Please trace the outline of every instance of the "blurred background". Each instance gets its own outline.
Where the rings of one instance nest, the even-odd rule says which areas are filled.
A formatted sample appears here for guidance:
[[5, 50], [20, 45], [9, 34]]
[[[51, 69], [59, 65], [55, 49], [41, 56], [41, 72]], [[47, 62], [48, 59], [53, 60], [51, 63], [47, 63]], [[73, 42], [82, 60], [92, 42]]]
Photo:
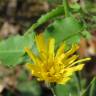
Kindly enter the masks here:
[[[20, 34], [18, 35], [23, 35], [30, 26], [37, 21], [40, 16], [48, 12], [57, 6], [62, 3], [62, 0], [0, 0], [0, 40], [4, 40], [13, 35]], [[0, 96], [42, 96], [53, 96], [51, 91], [42, 83], [44, 82], [37, 82], [26, 70], [23, 65], [22, 63], [21, 65], [19, 65], [14, 68], [9, 68], [2, 65], [0, 65]], [[81, 58], [88, 57], [88, 56], [92, 57], [92, 60], [86, 64], [84, 69], [82, 73], [83, 73], [82, 78], [82, 87], [84, 82], [86, 81], [85, 87], [89, 84], [93, 77], [94, 76], [96, 76], [96, 0], [77, 0], [77, 3], [80, 4], [80, 5], [83, 10], [85, 6], [86, 8], [85, 12], [87, 9], [88, 14], [84, 14], [84, 19], [87, 23], [89, 27], [88, 27], [89, 32], [92, 34], [92, 38], [90, 40], [86, 40], [82, 38], [80, 42], [80, 46], [79, 53]], [[69, 95], [64, 95], [65, 93], [67, 94], [66, 90], [66, 87], [57, 85], [59, 86], [56, 87], [56, 91], [58, 95], [59, 96], [67, 96]], [[36, 32], [42, 32], [43, 30], [51, 21], [49, 21], [36, 30], [38, 31]], [[75, 92], [75, 87], [78, 85], [72, 85], [71, 87], [67, 86], [67, 88], [68, 90], [73, 88], [74, 89], [73, 91]], [[72, 3], [75, 0], [67, 0], [70, 2], [68, 3]], [[93, 96], [96, 96], [95, 91], [96, 93], [96, 89], [94, 92], [95, 95]], [[74, 81], [74, 80], [70, 83], [72, 84]], [[87, 93], [86, 96], [89, 96]], [[85, 81], [83, 82], [83, 78]], [[76, 95], [71, 95], [74, 96]]]

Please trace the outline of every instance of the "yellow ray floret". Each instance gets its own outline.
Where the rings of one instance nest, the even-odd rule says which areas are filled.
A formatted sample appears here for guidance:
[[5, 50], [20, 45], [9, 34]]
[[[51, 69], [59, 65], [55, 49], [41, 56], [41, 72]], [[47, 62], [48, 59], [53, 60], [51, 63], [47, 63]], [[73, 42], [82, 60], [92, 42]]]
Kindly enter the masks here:
[[84, 64], [82, 64], [82, 62], [90, 60], [90, 58], [80, 59], [82, 60], [77, 60], [79, 56], [77, 55], [73, 55], [73, 53], [75, 53], [78, 49], [79, 48], [78, 45], [72, 45], [72, 48], [66, 52], [67, 51], [64, 51], [66, 45], [64, 44], [66, 43], [60, 44], [62, 45], [58, 48], [56, 54], [55, 51], [55, 39], [53, 38], [49, 39], [49, 42], [46, 44], [44, 41], [43, 35], [41, 34], [37, 36], [36, 37], [36, 44], [39, 52], [39, 56], [36, 56], [30, 49], [26, 48], [25, 47], [25, 51], [29, 56], [33, 62], [33, 64], [26, 64], [26, 66], [31, 72], [33, 76], [37, 77], [38, 80], [42, 80], [47, 82], [49, 83], [53, 83], [64, 84], [68, 82], [71, 78], [72, 74], [77, 71], [79, 71], [83, 69]]

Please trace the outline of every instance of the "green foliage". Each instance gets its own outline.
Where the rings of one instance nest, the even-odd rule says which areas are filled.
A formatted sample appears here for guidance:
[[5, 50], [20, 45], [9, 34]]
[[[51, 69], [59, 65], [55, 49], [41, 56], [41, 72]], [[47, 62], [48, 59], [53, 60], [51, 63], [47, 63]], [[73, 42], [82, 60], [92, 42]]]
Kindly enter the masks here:
[[[49, 12], [42, 16], [41, 17], [37, 22], [30, 27], [26, 33], [27, 33], [26, 35], [22, 36], [10, 37], [6, 40], [1, 41], [0, 44], [0, 60], [2, 63], [3, 64], [9, 66], [14, 66], [21, 63], [25, 58], [23, 58], [24, 56], [24, 47], [28, 47], [35, 51], [36, 53], [36, 49], [35, 47], [37, 46], [33, 46], [34, 44], [34, 37], [35, 33], [33, 33], [34, 28], [35, 29], [49, 20], [55, 18], [54, 22], [49, 25], [48, 28], [45, 29], [44, 34], [45, 38], [48, 39], [50, 37], [54, 37], [56, 40], [56, 46], [58, 46], [62, 41], [66, 41], [67, 43], [71, 45], [73, 43], [78, 43], [80, 40], [81, 36], [86, 37], [84, 38], [89, 38], [90, 36], [90, 34], [86, 31], [84, 31], [85, 29], [83, 25], [85, 25], [81, 23], [73, 16], [71, 15], [73, 14], [68, 15], [68, 14], [73, 12], [69, 12], [70, 10], [68, 9], [70, 9], [67, 3], [67, 1], [67, 0], [64, 0], [64, 2], [66, 1], [66, 3], [64, 3], [58, 6], [58, 7]], [[56, 20], [57, 15], [58, 16], [61, 16], [65, 14], [66, 12], [66, 16], [65, 18]], [[75, 7], [78, 9], [77, 7], [79, 6], [76, 5]]]
[[[56, 85], [55, 89], [56, 93], [57, 96], [79, 96], [80, 94], [80, 90], [81, 92], [80, 87], [78, 84], [78, 80], [75, 74], [72, 76], [71, 82], [70, 80], [66, 85]], [[71, 85], [71, 86], [70, 87], [70, 85]]]
[[[17, 76], [18, 80], [18, 83], [16, 87], [22, 94], [22, 96], [40, 96], [41, 92], [41, 89], [38, 82], [35, 80], [29, 80], [30, 76], [30, 74], [28, 79], [28, 75], [30, 73], [27, 73], [27, 70], [21, 70], [19, 73], [18, 78]], [[24, 66], [21, 68], [24, 69]]]
[[[21, 96], [40, 96], [40, 91], [41, 93], [40, 88], [40, 86], [38, 84], [36, 80], [31, 80], [33, 81], [27, 81], [23, 82], [17, 86], [17, 90], [18, 89], [24, 94]], [[33, 88], [33, 86], [34, 86], [34, 87]]]
[[74, 43], [78, 43], [80, 39], [81, 33], [84, 29], [83, 25], [74, 18], [72, 17], [68, 17], [64, 19], [60, 19], [55, 21], [51, 24], [49, 25], [47, 29], [46, 29], [44, 33], [45, 37], [45, 38], [54, 37], [56, 40], [56, 45], [59, 45], [61, 43], [59, 42], [65, 41], [70, 44]]
[[11, 37], [6, 40], [1, 41], [0, 44], [0, 57], [1, 63], [6, 65], [9, 66], [14, 66], [20, 63], [21, 61], [22, 63], [23, 58], [22, 57], [24, 54], [24, 49], [25, 47], [32, 48], [32, 47], [34, 43], [34, 38], [35, 34], [33, 31], [32, 33], [27, 35], [21, 36], [18, 35], [14, 37]]
[[95, 92], [96, 88], [96, 79], [95, 77], [95, 81], [94, 78], [93, 79], [94, 81], [93, 81], [90, 87], [89, 96], [95, 96], [96, 94], [96, 90]]
[[63, 1], [61, 0], [46, 0], [50, 3], [61, 3]]
[[57, 85], [55, 89], [56, 93], [57, 96], [69, 96], [70, 92], [70, 88], [69, 90], [68, 86], [61, 85]]
[[[37, 51], [35, 43], [34, 45], [34, 40], [35, 32], [32, 31], [49, 20], [55, 19], [54, 20], [44, 31], [44, 35], [47, 41], [50, 37], [54, 37], [56, 40], [56, 47], [58, 47], [60, 43], [64, 41], [68, 43], [67, 44], [71, 45], [74, 43], [79, 43], [79, 42], [82, 36], [83, 37], [90, 40], [91, 36], [87, 29], [88, 27], [89, 29], [94, 27], [94, 30], [95, 28], [96, 16], [93, 16], [93, 15], [96, 11], [96, 9], [95, 4], [91, 6], [89, 2], [93, 3], [89, 0], [90, 1], [86, 0], [83, 3], [85, 2], [89, 4], [86, 7], [85, 4], [79, 4], [74, 0], [74, 3], [70, 5], [68, 4], [67, 0], [62, 0], [64, 2], [51, 11], [40, 17], [41, 18], [37, 20], [37, 22], [30, 27], [24, 36], [20, 36], [18, 35], [14, 37], [10, 37], [7, 39], [0, 42], [0, 63], [5, 65], [8, 66], [16, 66], [17, 64], [21, 64], [26, 58], [26, 56], [24, 50], [25, 47], [31, 48], [34, 52], [34, 53], [38, 54]], [[74, 76], [70, 82], [67, 83], [69, 84], [63, 85], [56, 85], [55, 89], [56, 95], [57, 96], [84, 96], [89, 89], [89, 96], [95, 96], [96, 92], [95, 94], [96, 81], [94, 78], [86, 88], [84, 88], [84, 86], [86, 82], [84, 81], [78, 76], [78, 78], [77, 79], [75, 75]], [[28, 80], [26, 72], [23, 72], [19, 73], [20, 77], [18, 77], [18, 79], [20, 83], [21, 84], [17, 85], [17, 89], [19, 89], [21, 93], [25, 93], [21, 95], [23, 96], [40, 96], [40, 86], [39, 86], [37, 81], [35, 80], [30, 81]], [[59, 5], [61, 2], [61, 0], [47, 0], [51, 3], [54, 2], [59, 2]], [[59, 15], [61, 19], [56, 19]], [[81, 24], [81, 18], [83, 22]], [[83, 17], [86, 16], [87, 18]], [[78, 19], [74, 18], [77, 17]], [[76, 14], [80, 13], [79, 14], [79, 15]], [[92, 14], [91, 14], [91, 16], [90, 15], [91, 12]], [[11, 94], [10, 92], [9, 96]], [[88, 17], [89, 16], [90, 16], [90, 18]], [[87, 21], [88, 23], [87, 25]], [[70, 47], [69, 45], [68, 47]], [[88, 20], [85, 20], [86, 19]], [[94, 26], [93, 25], [94, 23]], [[90, 27], [91, 26], [93, 27]]]
[[75, 11], [81, 10], [80, 9], [80, 5], [79, 4], [75, 2], [76, 3], [71, 4], [70, 7], [71, 8]]
[[32, 24], [32, 29], [38, 28], [37, 27], [51, 19], [60, 15], [64, 14], [64, 7], [61, 5], [60, 5], [55, 9], [54, 9], [51, 11], [40, 17], [40, 19], [38, 19], [37, 24], [36, 22], [33, 26]]
[[81, 31], [83, 32], [81, 33], [84, 38], [89, 39], [91, 38], [91, 34], [86, 30], [83, 30], [85, 31]]

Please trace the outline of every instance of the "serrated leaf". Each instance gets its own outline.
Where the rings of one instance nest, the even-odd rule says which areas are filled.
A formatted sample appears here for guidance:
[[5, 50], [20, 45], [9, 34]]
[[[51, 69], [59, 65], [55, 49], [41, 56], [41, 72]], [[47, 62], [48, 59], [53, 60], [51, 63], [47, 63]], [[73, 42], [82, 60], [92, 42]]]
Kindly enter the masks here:
[[74, 43], [78, 43], [80, 39], [80, 35], [81, 37], [80, 33], [84, 28], [83, 29], [83, 24], [82, 24], [75, 19], [76, 18], [70, 17], [66, 17], [68, 18], [62, 19], [57, 20], [50, 25], [48, 26], [47, 31], [46, 29], [44, 33], [45, 37], [46, 38], [53, 37], [56, 39], [56, 43], [57, 47], [60, 43], [60, 42], [65, 41], [67, 41], [67, 43], [72, 44], [74, 40]]
[[33, 31], [32, 33], [27, 35], [21, 36], [18, 35], [14, 37], [11, 37], [6, 40], [1, 41], [0, 44], [0, 60], [2, 64], [9, 66], [14, 66], [20, 63], [21, 61], [22, 63], [22, 57], [24, 53], [24, 47], [26, 47], [31, 48], [34, 43], [34, 38], [35, 34]]

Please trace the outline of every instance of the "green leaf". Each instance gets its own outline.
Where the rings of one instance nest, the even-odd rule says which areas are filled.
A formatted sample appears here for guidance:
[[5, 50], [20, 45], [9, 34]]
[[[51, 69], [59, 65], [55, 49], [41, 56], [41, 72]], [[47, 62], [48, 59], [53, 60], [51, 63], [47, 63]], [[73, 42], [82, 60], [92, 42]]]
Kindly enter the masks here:
[[45, 31], [44, 33], [45, 37], [46, 38], [53, 37], [56, 39], [56, 43], [57, 47], [60, 43], [60, 42], [65, 41], [70, 44], [74, 43], [78, 43], [80, 39], [81, 34], [80, 36], [80, 34], [83, 29], [84, 29], [83, 24], [82, 24], [75, 19], [76, 18], [70, 17], [66, 17], [68, 18], [62, 19], [57, 20], [50, 25], [48, 27]]
[[92, 81], [92, 83], [90, 87], [89, 96], [95, 96], [96, 94], [96, 90], [95, 92], [96, 88], [96, 78], [93, 83]]
[[59, 85], [56, 85], [55, 92], [56, 90], [56, 96], [69, 96], [70, 92], [69, 87], [67, 86], [61, 85], [57, 84]]
[[83, 30], [85, 31], [82, 31], [81, 35], [82, 33], [82, 37], [83, 35], [86, 39], [90, 39], [91, 37], [90, 31], [89, 33], [87, 30]]
[[55, 18], [60, 15], [64, 14], [64, 9], [63, 5], [59, 5], [59, 6], [55, 8], [57, 9], [53, 9], [53, 10], [49, 12], [44, 15], [42, 15], [40, 19], [38, 19], [37, 23], [33, 24], [31, 28], [34, 29], [41, 25], [42, 24], [53, 18]]
[[14, 66], [22, 62], [23, 58], [22, 57], [24, 54], [25, 53], [24, 50], [25, 47], [32, 48], [32, 47], [34, 43], [34, 38], [35, 34], [33, 31], [32, 33], [27, 35], [21, 36], [18, 35], [14, 37], [11, 37], [6, 40], [1, 41], [0, 44], [0, 60], [2, 64], [9, 66]]
[[70, 8], [71, 8], [75, 10], [80, 10], [80, 5], [76, 2], [72, 4], [71, 3]]
[[28, 80], [24, 82], [19, 83], [21, 82], [19, 82], [18, 86], [17, 84], [17, 89], [21, 90], [19, 91], [23, 93], [22, 95], [25, 96], [40, 96], [41, 91], [40, 88], [40, 87], [37, 81], [35, 80], [28, 81]]
[[[68, 81], [65, 85], [61, 85], [57, 84], [55, 88], [56, 94], [56, 96], [79, 96], [81, 91], [80, 88], [79, 82], [79, 78], [74, 74], [73, 74], [70, 81]], [[81, 79], [80, 78], [80, 80], [81, 80]]]

